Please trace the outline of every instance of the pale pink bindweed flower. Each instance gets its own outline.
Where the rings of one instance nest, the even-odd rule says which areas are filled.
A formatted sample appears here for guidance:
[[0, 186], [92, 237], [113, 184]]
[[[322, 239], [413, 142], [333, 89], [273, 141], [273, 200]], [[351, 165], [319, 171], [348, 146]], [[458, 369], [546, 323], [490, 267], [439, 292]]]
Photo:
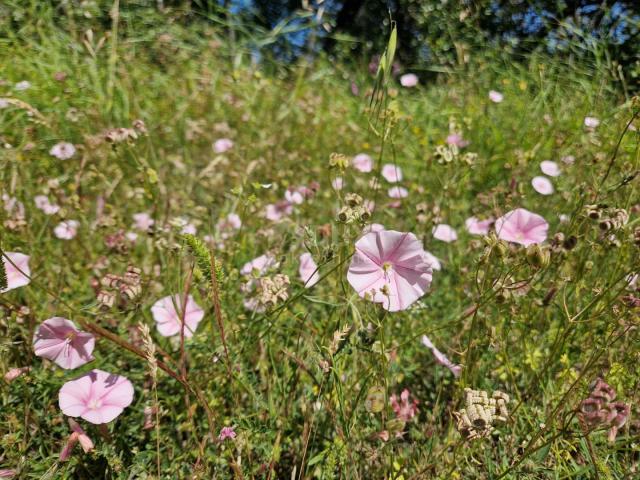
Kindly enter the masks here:
[[14, 89], [17, 91], [24, 91], [30, 88], [31, 88], [31, 84], [29, 81], [25, 80], [18, 82], [14, 85]]
[[55, 204], [50, 203], [49, 198], [45, 195], [38, 195], [34, 197], [34, 201], [37, 208], [44, 212], [47, 215], [51, 215], [56, 214], [60, 210], [60, 206]]
[[436, 271], [440, 271], [442, 267], [439, 259], [431, 253], [429, 251], [425, 251], [424, 260], [429, 264], [432, 269]]
[[273, 221], [280, 221], [283, 217], [288, 216], [293, 212], [293, 208], [290, 202], [283, 200], [274, 204], [270, 204], [266, 205], [265, 210], [265, 216], [268, 220]]
[[92, 353], [95, 346], [95, 339], [92, 334], [79, 330], [72, 321], [61, 317], [53, 317], [46, 320], [39, 326], [34, 335], [33, 344], [35, 355], [51, 360], [63, 369], [73, 369], [83, 365], [93, 360]]
[[391, 406], [395, 413], [397, 418], [406, 422], [412, 419], [418, 412], [418, 407], [417, 409], [418, 402], [417, 400], [409, 401], [410, 393], [408, 389], [404, 389], [398, 399], [398, 396], [394, 394], [389, 399]]
[[347, 280], [360, 296], [381, 304], [386, 310], [393, 311], [405, 310], [428, 291], [432, 280], [432, 267], [420, 241], [414, 234], [385, 230], [377, 232], [370, 232], [361, 237], [355, 244], [355, 252], [348, 270]]
[[551, 177], [556, 177], [561, 175], [561, 171], [557, 163], [549, 160], [545, 160], [540, 163], [540, 168], [543, 173]]
[[221, 239], [225, 240], [232, 236], [234, 232], [240, 229], [242, 225], [242, 221], [238, 215], [234, 213], [229, 213], [225, 218], [218, 221], [216, 225], [216, 230], [219, 234]]
[[456, 241], [458, 237], [456, 232], [450, 225], [444, 224], [438, 224], [433, 228], [432, 233], [435, 239], [448, 243]]
[[95, 369], [74, 380], [66, 382], [59, 391], [59, 406], [64, 414], [70, 417], [80, 417], [93, 424], [102, 424], [110, 422], [120, 415], [125, 408], [130, 405], [133, 400], [134, 392], [133, 386], [127, 378], [100, 370]]
[[93, 450], [94, 446], [93, 442], [90, 438], [75, 420], [69, 417], [69, 424], [72, 430], [72, 432], [60, 455], [60, 461], [66, 461], [70, 456], [73, 449], [78, 442], [79, 442], [84, 452], [87, 453]]
[[264, 274], [268, 270], [272, 268], [277, 268], [278, 264], [277, 260], [272, 255], [268, 254], [264, 254], [244, 264], [240, 271], [241, 275], [251, 275], [258, 276]]
[[182, 305], [185, 296], [181, 294], [176, 294], [172, 296], [167, 296], [155, 302], [151, 309], [152, 315], [156, 323], [158, 332], [164, 337], [168, 337], [180, 334], [183, 329], [185, 338], [191, 338], [195, 332], [200, 322], [204, 316], [204, 311], [195, 301], [191, 295], [187, 296], [186, 306], [183, 310]]
[[151, 215], [145, 212], [139, 212], [141, 213], [136, 213], [132, 215], [134, 223], [134, 228], [141, 231], [147, 231], [153, 226], [155, 222]]
[[69, 240], [73, 239], [77, 235], [77, 231], [79, 226], [79, 222], [74, 220], [66, 220], [58, 224], [54, 229], [54, 234], [57, 238], [65, 240]]
[[489, 218], [484, 220], [480, 220], [473, 216], [468, 218], [465, 222], [465, 226], [468, 232], [473, 235], [488, 235], [491, 226], [494, 222], [494, 218]]
[[0, 290], [0, 294], [29, 284], [31, 273], [29, 265], [30, 256], [16, 252], [3, 252], [2, 257], [7, 278], [7, 288]]
[[543, 176], [537, 176], [532, 179], [531, 184], [535, 191], [543, 195], [550, 195], [554, 193], [554, 188], [552, 182], [547, 178]]
[[490, 91], [489, 92], [489, 98], [492, 102], [496, 103], [500, 103], [504, 100], [504, 95], [498, 91], [492, 90]]
[[291, 204], [293, 205], [294, 204], [298, 205], [303, 203], [304, 201], [304, 197], [302, 193], [295, 189], [291, 188], [290, 188], [285, 191], [285, 200]]
[[10, 103], [8, 99], [6, 98], [0, 97], [0, 109], [4, 109], [9, 107], [10, 105]]
[[542, 243], [546, 240], [549, 225], [543, 217], [539, 215], [522, 208], [518, 208], [507, 213], [496, 220], [495, 225], [496, 232], [499, 238], [506, 241], [520, 244], [526, 246]]
[[597, 117], [586, 116], [584, 119], [584, 126], [590, 129], [594, 129], [598, 127], [600, 123], [600, 121]]
[[17, 470], [11, 469], [0, 469], [0, 479], [10, 479], [14, 478], [17, 474]]
[[388, 195], [390, 198], [397, 199], [406, 198], [408, 195], [408, 191], [406, 188], [398, 186], [393, 186], [395, 187], [391, 187], [388, 191]]
[[364, 173], [368, 173], [372, 171], [373, 167], [373, 160], [369, 155], [364, 153], [360, 153], [355, 156], [352, 160], [352, 166], [357, 170]]
[[390, 183], [395, 183], [403, 180], [402, 169], [398, 166], [393, 164], [385, 164], [382, 168], [382, 176]]
[[227, 138], [221, 138], [223, 139], [219, 139], [214, 142], [212, 147], [215, 153], [224, 153], [230, 150], [234, 145], [233, 141]]
[[49, 154], [61, 160], [66, 160], [71, 158], [76, 154], [76, 149], [74, 145], [68, 142], [59, 142], [50, 149]]
[[315, 285], [320, 279], [317, 265], [313, 259], [312, 255], [306, 251], [300, 256], [299, 261], [300, 261], [299, 272], [300, 277], [306, 287], [309, 288]]
[[456, 378], [459, 377], [462, 369], [462, 366], [455, 364], [448, 359], [448, 357], [435, 347], [427, 335], [423, 335], [422, 342], [424, 346], [430, 349], [437, 363], [444, 366], [450, 370]]
[[381, 231], [385, 229], [384, 225], [377, 223], [373, 223], [364, 227], [362, 233], [377, 232]]
[[403, 87], [407, 88], [411, 88], [417, 86], [419, 82], [418, 76], [412, 73], [408, 73], [403, 75], [400, 77], [400, 83]]
[[342, 190], [344, 187], [344, 181], [342, 177], [336, 177], [332, 182], [332, 187], [336, 190]]
[[449, 145], [455, 146], [459, 148], [463, 148], [469, 145], [470, 142], [464, 139], [461, 134], [457, 133], [452, 133], [448, 135], [446, 139], [446, 143]]
[[232, 440], [236, 437], [236, 433], [234, 429], [234, 427], [226, 426], [221, 429], [221, 430], [218, 437], [219, 441], [223, 441], [227, 439], [232, 439]]

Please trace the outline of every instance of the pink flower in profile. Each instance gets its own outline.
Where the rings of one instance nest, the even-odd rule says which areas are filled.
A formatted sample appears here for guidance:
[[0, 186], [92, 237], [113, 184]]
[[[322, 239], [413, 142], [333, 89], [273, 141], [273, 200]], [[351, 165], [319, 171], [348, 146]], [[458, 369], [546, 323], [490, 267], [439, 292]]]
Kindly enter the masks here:
[[475, 216], [471, 216], [465, 221], [465, 225], [467, 230], [470, 234], [477, 235], [488, 235], [490, 227], [494, 222], [494, 218], [489, 218], [485, 220], [478, 220]]
[[54, 229], [54, 233], [57, 238], [65, 240], [70, 240], [74, 238], [77, 234], [77, 230], [79, 226], [79, 222], [74, 220], [66, 220], [58, 224]]
[[4, 380], [8, 383], [10, 383], [21, 376], [27, 373], [31, 370], [31, 367], [28, 366], [24, 367], [16, 367], [12, 368], [7, 371], [4, 376]]
[[125, 408], [130, 405], [133, 400], [134, 392], [133, 386], [129, 380], [124, 377], [95, 369], [74, 380], [66, 382], [59, 391], [59, 406], [64, 414], [71, 417], [80, 417], [93, 424], [102, 424], [110, 422], [120, 415]]
[[370, 232], [361, 237], [355, 244], [355, 252], [348, 270], [347, 280], [360, 296], [381, 304], [386, 310], [393, 311], [405, 310], [428, 291], [432, 278], [432, 267], [420, 241], [414, 234], [383, 230], [378, 232]]
[[360, 153], [355, 156], [352, 160], [352, 166], [357, 170], [364, 173], [368, 173], [372, 171], [373, 167], [373, 160], [369, 155], [364, 153]]
[[30, 282], [31, 271], [29, 265], [30, 256], [16, 252], [4, 252], [2, 255], [2, 259], [7, 277], [7, 288], [0, 290], [0, 294], [13, 289], [28, 285]]
[[223, 138], [215, 141], [213, 145], [213, 149], [215, 153], [224, 153], [231, 149], [234, 145], [233, 141], [227, 138]]
[[410, 393], [408, 389], [404, 389], [399, 398], [394, 394], [389, 398], [391, 406], [395, 413], [397, 418], [406, 422], [412, 419], [418, 412], [418, 401], [414, 399], [412, 402], [409, 401]]
[[258, 276], [264, 274], [268, 270], [272, 268], [277, 268], [278, 264], [276, 260], [272, 255], [268, 254], [264, 254], [260, 256], [244, 264], [244, 265], [240, 271], [241, 275], [253, 275]]
[[195, 301], [191, 295], [188, 295], [185, 309], [182, 308], [183, 294], [176, 294], [172, 296], [166, 296], [154, 303], [151, 309], [152, 315], [156, 323], [157, 329], [162, 336], [168, 337], [180, 334], [184, 319], [184, 335], [187, 339], [192, 337], [204, 315], [204, 311]]
[[336, 177], [332, 182], [332, 187], [336, 190], [342, 190], [344, 187], [344, 181], [342, 177]]
[[33, 344], [35, 355], [51, 360], [63, 369], [74, 369], [87, 363], [93, 359], [92, 355], [95, 345], [95, 339], [92, 334], [79, 330], [72, 321], [61, 317], [53, 317], [44, 321], [38, 328], [34, 335]]
[[134, 222], [134, 228], [145, 232], [149, 230], [153, 226], [155, 222], [153, 218], [149, 214], [145, 212], [137, 213], [132, 215]]
[[554, 189], [553, 185], [549, 179], [543, 176], [537, 176], [532, 179], [531, 183], [535, 191], [543, 195], [550, 195], [554, 193]]
[[221, 429], [221, 430], [218, 437], [219, 441], [223, 441], [226, 439], [234, 439], [236, 436], [236, 431], [235, 433], [234, 427], [226, 426]]
[[444, 224], [438, 224], [433, 228], [432, 233], [435, 239], [437, 239], [447, 243], [450, 243], [456, 241], [458, 237], [456, 232], [450, 225]]
[[429, 264], [432, 269], [436, 271], [440, 271], [442, 267], [439, 259], [429, 252], [425, 250], [425, 256], [424, 254], [425, 261]]
[[600, 121], [597, 117], [586, 116], [584, 119], [584, 124], [587, 128], [592, 129], [594, 129], [598, 127], [600, 123]]
[[393, 164], [385, 164], [382, 168], [382, 176], [390, 183], [395, 183], [403, 180], [402, 169], [398, 166]]
[[496, 103], [500, 103], [504, 100], [504, 95], [498, 91], [492, 90], [489, 93], [489, 98], [492, 102]]
[[0, 479], [10, 479], [14, 478], [17, 474], [17, 470], [11, 469], [0, 469]]
[[76, 443], [80, 443], [81, 447], [86, 454], [94, 449], [94, 444], [90, 438], [75, 420], [69, 417], [69, 424], [72, 430], [72, 432], [60, 455], [60, 461], [67, 461]]
[[317, 265], [313, 259], [312, 255], [306, 251], [300, 256], [299, 261], [300, 261], [299, 272], [301, 279], [307, 288], [314, 286], [320, 279]]
[[49, 153], [53, 156], [61, 160], [66, 160], [73, 157], [76, 153], [76, 149], [74, 145], [70, 143], [66, 142], [60, 142], [52, 147]]
[[551, 177], [558, 177], [561, 173], [560, 169], [557, 163], [549, 160], [545, 160], [540, 163], [540, 168], [543, 173]]
[[47, 215], [51, 215], [56, 214], [60, 210], [60, 206], [55, 204], [51, 204], [47, 196], [45, 195], [38, 195], [33, 198], [37, 208], [41, 210]]
[[273, 221], [280, 221], [283, 217], [288, 216], [293, 212], [293, 208], [290, 202], [283, 200], [272, 204], [267, 204], [265, 211], [265, 216], [268, 220]]
[[412, 73], [408, 73], [403, 75], [400, 77], [400, 83], [403, 87], [407, 88], [411, 88], [417, 86], [419, 82], [418, 76]]
[[503, 240], [516, 243], [527, 246], [544, 242], [547, 236], [549, 225], [543, 217], [539, 215], [522, 208], [519, 208], [509, 212], [496, 220], [495, 225], [496, 232], [499, 238]]
[[388, 191], [388, 196], [391, 198], [395, 199], [406, 198], [408, 195], [408, 191], [406, 188], [398, 186], [393, 186], [395, 187], [391, 187]]
[[446, 143], [449, 145], [456, 146], [459, 148], [463, 148], [469, 145], [470, 142], [464, 139], [463, 138], [461, 134], [457, 133], [452, 133], [446, 137]]
[[447, 356], [443, 354], [440, 350], [435, 347], [427, 335], [423, 335], [422, 340], [423, 345], [431, 350], [437, 363], [446, 367], [452, 372], [455, 377], [459, 377], [462, 369], [460, 365], [455, 364], [449, 360]]

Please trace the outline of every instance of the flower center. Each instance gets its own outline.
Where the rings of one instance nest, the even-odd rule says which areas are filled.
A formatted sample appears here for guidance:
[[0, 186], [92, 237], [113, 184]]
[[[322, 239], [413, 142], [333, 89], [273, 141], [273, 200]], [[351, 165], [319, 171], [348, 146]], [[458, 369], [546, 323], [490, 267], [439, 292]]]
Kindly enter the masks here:
[[386, 273], [390, 270], [392, 269], [392, 264], [389, 262], [384, 262], [382, 266], [383, 271]]
[[102, 405], [102, 404], [101, 400], [97, 399], [93, 399], [88, 402], [88, 408], [92, 410], [94, 410], [99, 409]]
[[76, 337], [76, 332], [72, 331], [69, 331], [65, 336], [65, 337], [68, 343], [69, 342], [73, 341]]

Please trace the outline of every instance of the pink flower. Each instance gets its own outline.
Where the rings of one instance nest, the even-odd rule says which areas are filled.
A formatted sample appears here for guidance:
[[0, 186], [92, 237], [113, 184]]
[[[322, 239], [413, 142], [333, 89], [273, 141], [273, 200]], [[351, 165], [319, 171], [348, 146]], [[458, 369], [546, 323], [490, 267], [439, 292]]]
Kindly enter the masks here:
[[432, 280], [432, 268], [421, 243], [414, 234], [383, 230], [378, 232], [368, 232], [355, 243], [355, 252], [348, 270], [347, 279], [360, 296], [382, 304], [383, 308], [390, 311], [397, 311], [406, 309], [427, 292]]
[[409, 400], [410, 392], [406, 389], [404, 389], [401, 394], [399, 399], [394, 393], [390, 398], [390, 403], [398, 419], [406, 422], [412, 419], [417, 414], [418, 410], [417, 405], [418, 405], [418, 401], [414, 399], [411, 403]]
[[432, 270], [439, 271], [442, 269], [439, 259], [429, 252], [425, 250], [424, 260], [429, 264], [432, 269]]
[[60, 142], [52, 147], [49, 153], [53, 156], [61, 160], [65, 160], [73, 157], [76, 153], [76, 149], [74, 145], [70, 143], [66, 142]]
[[233, 427], [226, 426], [221, 429], [221, 430], [218, 437], [219, 441], [223, 441], [226, 439], [233, 439], [236, 437], [236, 433]]
[[553, 177], [558, 177], [561, 173], [560, 169], [557, 163], [549, 160], [543, 160], [540, 164], [541, 171], [546, 175]]
[[549, 225], [544, 218], [523, 208], [518, 208], [497, 219], [495, 223], [495, 227], [498, 237], [503, 240], [516, 243], [527, 246], [544, 242], [547, 236]]
[[446, 143], [449, 145], [457, 146], [459, 148], [463, 148], [469, 145], [469, 141], [463, 139], [462, 135], [458, 133], [452, 133], [446, 137]]
[[188, 295], [184, 312], [182, 306], [183, 294], [174, 294], [176, 295], [164, 297], [156, 302], [151, 308], [152, 315], [156, 323], [157, 329], [162, 336], [168, 337], [180, 334], [184, 319], [184, 337], [191, 338], [204, 316], [204, 311], [195, 301], [191, 295]]
[[395, 187], [391, 187], [388, 191], [388, 196], [391, 198], [395, 199], [406, 198], [408, 195], [408, 190], [405, 188], [398, 186], [393, 186]]
[[291, 204], [302, 204], [304, 201], [304, 196], [300, 192], [295, 189], [291, 188], [290, 188], [285, 191], [285, 200]]
[[66, 240], [70, 240], [74, 238], [77, 234], [77, 230], [79, 226], [79, 222], [74, 220], [66, 220], [58, 224], [54, 229], [54, 233], [57, 238]]
[[312, 255], [306, 251], [300, 256], [299, 261], [300, 261], [299, 272], [301, 279], [307, 288], [314, 286], [320, 279], [317, 265], [313, 259]]
[[132, 215], [134, 222], [134, 228], [145, 232], [149, 230], [153, 226], [155, 222], [153, 218], [149, 214], [145, 212], [137, 213]]
[[48, 197], [45, 195], [39, 195], [34, 197], [34, 201], [37, 208], [41, 210], [47, 215], [51, 215], [55, 214], [60, 210], [60, 206], [50, 203]]
[[74, 380], [66, 382], [59, 391], [59, 406], [64, 414], [71, 417], [80, 417], [93, 424], [101, 424], [110, 422], [120, 415], [125, 408], [130, 405], [133, 399], [134, 390], [130, 381], [124, 377], [95, 369]]
[[231, 149], [234, 145], [233, 141], [227, 138], [223, 138], [215, 141], [213, 145], [213, 149], [215, 153], [224, 153]]
[[336, 190], [342, 190], [344, 186], [344, 182], [342, 177], [336, 177], [332, 182], [332, 187]]
[[75, 444], [79, 442], [84, 452], [87, 453], [94, 449], [94, 444], [90, 438], [75, 420], [69, 418], [69, 424], [72, 430], [72, 432], [60, 455], [60, 461], [66, 461], [70, 456]]
[[28, 285], [30, 282], [31, 271], [29, 265], [30, 256], [16, 252], [3, 252], [2, 259], [7, 276], [7, 288], [0, 290], [1, 294], [13, 289]]
[[364, 153], [357, 154], [352, 160], [352, 166], [357, 170], [361, 172], [366, 173], [371, 172], [373, 168], [373, 162], [372, 158], [368, 155]]
[[419, 82], [418, 76], [412, 73], [407, 73], [409, 74], [405, 74], [400, 77], [400, 82], [403, 87], [409, 88], [417, 86]]
[[382, 176], [390, 183], [395, 183], [403, 180], [402, 169], [398, 166], [393, 164], [385, 164], [382, 168]]
[[566, 155], [561, 158], [561, 161], [567, 165], [573, 165], [575, 162], [575, 157], [572, 155]]
[[371, 223], [373, 224], [368, 225], [363, 229], [363, 233], [375, 232], [379, 232], [385, 229], [384, 225], [377, 223]]
[[241, 228], [242, 222], [239, 216], [234, 213], [229, 213], [225, 218], [218, 221], [216, 225], [216, 229], [219, 233], [222, 240], [226, 240], [227, 238], [231, 237], [233, 233], [237, 230]]
[[554, 193], [554, 189], [553, 185], [549, 179], [543, 176], [537, 176], [532, 179], [531, 183], [534, 189], [537, 192], [543, 195], [550, 195]]
[[4, 376], [4, 380], [8, 383], [10, 383], [24, 374], [29, 372], [32, 368], [27, 366], [28, 367], [16, 367], [9, 369], [5, 375]]
[[584, 124], [587, 128], [594, 129], [598, 127], [600, 123], [600, 121], [597, 117], [586, 116], [584, 119]]
[[437, 239], [449, 243], [456, 241], [458, 237], [456, 232], [450, 225], [444, 224], [438, 224], [433, 228], [432, 233], [435, 239]]
[[13, 469], [0, 469], [0, 479], [10, 479], [17, 475], [17, 471]]
[[272, 268], [277, 268], [278, 264], [275, 258], [268, 254], [264, 254], [256, 258], [245, 264], [239, 272], [243, 275], [253, 275], [258, 276], [264, 274], [268, 270]]
[[93, 359], [92, 354], [95, 344], [95, 339], [92, 334], [79, 330], [73, 322], [61, 317], [53, 317], [44, 321], [38, 328], [34, 336], [33, 343], [34, 351], [37, 356], [49, 359], [64, 369], [74, 369], [87, 363]]
[[494, 218], [489, 218], [485, 220], [478, 220], [475, 216], [471, 216], [465, 221], [465, 225], [467, 230], [470, 234], [477, 235], [488, 235], [490, 227], [494, 222]]
[[496, 103], [500, 103], [502, 102], [504, 98], [503, 94], [497, 91], [493, 90], [492, 89], [489, 93], [489, 97], [492, 102]]
[[422, 340], [423, 345], [424, 345], [431, 350], [437, 363], [446, 367], [452, 372], [455, 377], [459, 377], [462, 367], [453, 363], [440, 351], [435, 347], [429, 338], [425, 335], [423, 335]]
[[269, 221], [277, 221], [281, 220], [285, 216], [289, 216], [293, 211], [292, 204], [285, 200], [283, 200], [272, 204], [266, 205], [265, 216]]

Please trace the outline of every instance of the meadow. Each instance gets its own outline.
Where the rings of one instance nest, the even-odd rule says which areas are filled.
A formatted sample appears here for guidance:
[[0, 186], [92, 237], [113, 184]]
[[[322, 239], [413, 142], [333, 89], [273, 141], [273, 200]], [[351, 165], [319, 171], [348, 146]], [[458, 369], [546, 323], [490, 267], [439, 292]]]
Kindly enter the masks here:
[[637, 419], [639, 394], [640, 214], [638, 137], [640, 101], [598, 64], [571, 63], [538, 54], [514, 64], [493, 53], [429, 79], [406, 67], [393, 72], [393, 33], [386, 52], [371, 72], [365, 62], [342, 63], [323, 57], [286, 64], [257, 63], [249, 51], [230, 44], [215, 25], [182, 26], [156, 18], [86, 28], [71, 15], [62, 29], [57, 21], [64, 12], [43, 8], [15, 21], [3, 32], [0, 51], [0, 188], [1, 192], [0, 353], [0, 478], [89, 479], [257, 478], [274, 479], [496, 479], [639, 478], [640, 426]]

